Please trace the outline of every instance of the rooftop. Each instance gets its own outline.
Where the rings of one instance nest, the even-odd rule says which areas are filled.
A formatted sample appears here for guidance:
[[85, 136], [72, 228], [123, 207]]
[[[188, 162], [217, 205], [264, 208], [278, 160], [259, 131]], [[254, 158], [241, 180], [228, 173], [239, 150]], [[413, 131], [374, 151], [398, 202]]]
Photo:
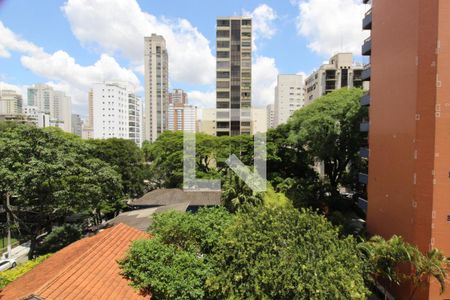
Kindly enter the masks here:
[[82, 239], [57, 252], [42, 263], [4, 288], [0, 293], [1, 300], [36, 299], [54, 300], [89, 299], [119, 299], [142, 300], [149, 298], [140, 295], [129, 285], [127, 280], [121, 277], [119, 267], [116, 261], [124, 256], [131, 242], [138, 239], [148, 238], [148, 234], [123, 224], [118, 224], [102, 231], [94, 236]]

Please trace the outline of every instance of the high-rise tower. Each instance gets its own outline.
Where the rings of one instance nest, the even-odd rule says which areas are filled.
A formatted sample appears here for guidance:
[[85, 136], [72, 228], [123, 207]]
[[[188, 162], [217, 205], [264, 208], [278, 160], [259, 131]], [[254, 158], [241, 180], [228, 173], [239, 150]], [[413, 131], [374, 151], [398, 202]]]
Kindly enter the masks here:
[[159, 35], [153, 34], [149, 37], [144, 37], [144, 46], [145, 92], [145, 139], [152, 142], [156, 140], [163, 131], [167, 129], [167, 121], [166, 121], [168, 105], [168, 56], [165, 39]]
[[252, 48], [252, 20], [248, 17], [217, 17], [217, 32], [216, 30], [217, 48], [216, 57], [217, 61], [216, 68], [216, 106], [217, 110], [216, 115], [216, 136], [229, 135], [251, 134], [251, 72], [252, 62], [251, 58]]

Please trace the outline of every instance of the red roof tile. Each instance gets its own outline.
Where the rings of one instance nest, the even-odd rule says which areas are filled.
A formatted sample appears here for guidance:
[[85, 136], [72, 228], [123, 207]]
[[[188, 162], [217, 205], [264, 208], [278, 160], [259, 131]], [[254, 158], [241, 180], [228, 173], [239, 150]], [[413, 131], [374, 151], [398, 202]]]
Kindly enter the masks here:
[[149, 238], [147, 234], [123, 224], [118, 224], [91, 237], [80, 240], [59, 251], [35, 268], [7, 286], [0, 293], [0, 300], [18, 300], [33, 294], [46, 300], [95, 299], [121, 299], [140, 300], [149, 298], [140, 295], [128, 285], [128, 281], [120, 276], [120, 271], [116, 261], [124, 256], [126, 251], [133, 240], [144, 238]]

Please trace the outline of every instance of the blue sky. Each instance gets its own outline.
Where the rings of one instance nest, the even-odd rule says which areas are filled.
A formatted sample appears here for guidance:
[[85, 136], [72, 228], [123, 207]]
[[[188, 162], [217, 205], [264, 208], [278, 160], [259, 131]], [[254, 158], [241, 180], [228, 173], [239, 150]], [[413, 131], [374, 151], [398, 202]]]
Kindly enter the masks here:
[[119, 80], [133, 83], [138, 93], [142, 96], [143, 37], [154, 32], [165, 36], [168, 46], [170, 88], [182, 88], [189, 92], [190, 102], [202, 107], [209, 107], [214, 104], [215, 54], [215, 20], [217, 16], [240, 15], [251, 15], [254, 21], [253, 82], [253, 101], [256, 107], [272, 103], [277, 73], [309, 73], [334, 53], [342, 51], [358, 52], [365, 34], [360, 28], [361, 20], [365, 9], [360, 0], [280, 0], [267, 1], [249, 0], [244, 1], [230, 0], [225, 1], [197, 0], [55, 0], [40, 1], [20, 0], [0, 0], [0, 84], [4, 87], [12, 87], [24, 91], [31, 84], [41, 82], [48, 83], [72, 96], [74, 112], [86, 114], [87, 91], [92, 83], [104, 80]]

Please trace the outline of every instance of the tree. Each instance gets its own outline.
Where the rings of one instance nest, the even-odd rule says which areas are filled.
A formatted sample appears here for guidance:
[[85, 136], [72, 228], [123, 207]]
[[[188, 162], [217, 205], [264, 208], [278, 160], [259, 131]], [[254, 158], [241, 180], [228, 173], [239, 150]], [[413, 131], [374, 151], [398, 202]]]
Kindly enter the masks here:
[[337, 230], [322, 217], [305, 210], [299, 211], [291, 207], [262, 207], [238, 214], [234, 222], [226, 229], [213, 254], [213, 272], [206, 282], [207, 287], [216, 298], [239, 299], [362, 299], [369, 294], [364, 284], [364, 279], [362, 271], [363, 262], [356, 249], [356, 241], [351, 237], [341, 239]]
[[37, 248], [37, 254], [41, 255], [49, 253], [53, 253], [80, 239], [82, 236], [81, 230], [79, 226], [68, 224], [63, 225], [53, 229], [51, 233], [46, 236], [41, 244]]
[[17, 208], [13, 211], [8, 210], [21, 230], [30, 236], [31, 242], [29, 256], [34, 257], [37, 236], [46, 231], [51, 232], [53, 224], [62, 222], [66, 216], [83, 211], [90, 211], [96, 216], [101, 215], [102, 211], [107, 208], [120, 206], [123, 198], [120, 177], [109, 165], [99, 159], [87, 159], [88, 148], [81, 140], [69, 140], [59, 135], [29, 126], [20, 126], [0, 133], [0, 175], [2, 175], [0, 182], [0, 189], [3, 201], [7, 192], [13, 197], [12, 204]]
[[211, 264], [209, 257], [213, 251], [223, 231], [234, 217], [222, 208], [213, 208], [211, 209], [200, 209], [196, 214], [175, 212], [164, 213], [156, 216], [153, 224], [150, 229], [152, 239], [135, 241], [130, 248], [125, 258], [119, 262], [124, 277], [131, 280], [131, 285], [139, 290], [144, 294], [150, 294], [157, 299], [206, 299], [208, 292], [205, 288], [205, 281], [211, 271]]
[[[407, 243], [399, 236], [395, 235], [388, 240], [384, 240], [381, 236], [375, 236], [370, 239], [359, 244], [358, 247], [366, 264], [365, 271], [367, 284], [372, 286], [381, 279], [386, 280], [392, 284], [399, 285], [403, 282], [407, 281], [411, 282], [414, 287], [409, 298], [413, 299], [416, 292], [429, 283], [431, 278], [435, 278], [440, 285], [441, 293], [445, 291], [445, 282], [450, 271], [450, 262], [438, 249], [433, 249], [424, 254], [415, 246]], [[401, 268], [408, 264], [410, 268]]]
[[[339, 185], [343, 184], [349, 168], [353, 165], [357, 165], [360, 159], [358, 153], [363, 138], [359, 128], [365, 109], [360, 106], [359, 101], [363, 93], [361, 89], [345, 89], [335, 91], [316, 100], [309, 105], [295, 112], [288, 123], [289, 133], [289, 139], [297, 148], [301, 148], [317, 161], [322, 161], [324, 164], [325, 174], [332, 193], [337, 194]], [[352, 182], [358, 182], [357, 178], [353, 178]]]
[[123, 188], [123, 192], [130, 197], [140, 197], [144, 192], [144, 178], [143, 174], [144, 164], [144, 156], [142, 151], [133, 141], [124, 139], [114, 138], [102, 139], [89, 140], [88, 142], [93, 146], [90, 152], [93, 157], [103, 160], [113, 167], [121, 176]]

